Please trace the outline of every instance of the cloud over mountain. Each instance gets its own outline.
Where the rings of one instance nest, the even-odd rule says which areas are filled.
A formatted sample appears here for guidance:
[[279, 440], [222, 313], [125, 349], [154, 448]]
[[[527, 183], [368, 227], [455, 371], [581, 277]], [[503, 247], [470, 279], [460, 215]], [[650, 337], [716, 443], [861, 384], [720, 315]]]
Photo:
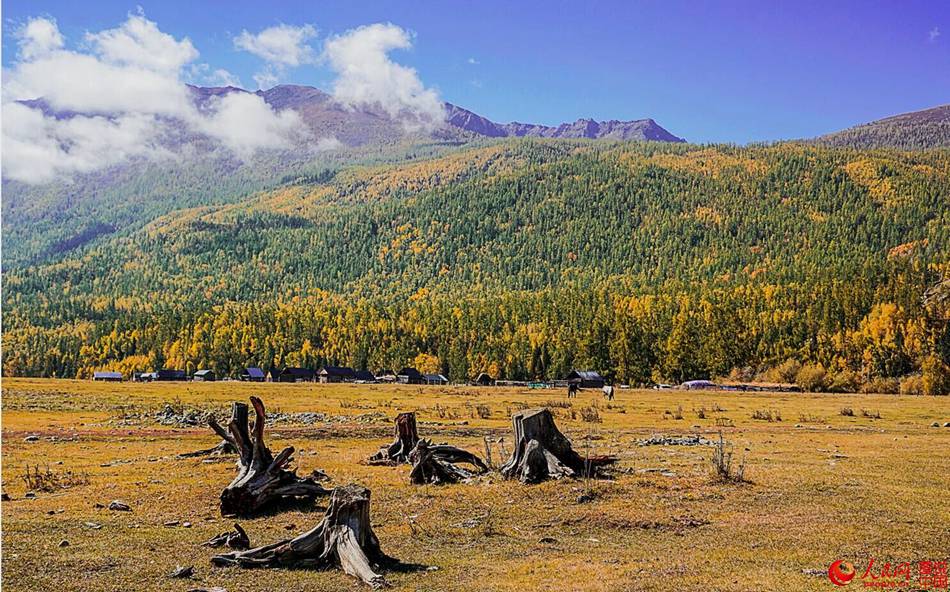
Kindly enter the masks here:
[[185, 67], [195, 61], [199, 54], [189, 39], [175, 39], [141, 14], [132, 14], [119, 27], [86, 34], [82, 49], [66, 49], [65, 40], [52, 18], [34, 18], [21, 27], [15, 35], [19, 47], [18, 58], [6, 73], [3, 91], [3, 178], [35, 183], [50, 181], [56, 177], [91, 171], [137, 157], [159, 157], [167, 154], [160, 139], [172, 120], [192, 132], [206, 135], [243, 157], [258, 149], [290, 146], [296, 135], [297, 124], [295, 112], [277, 113], [257, 95], [217, 100], [199, 112], [182, 78]]

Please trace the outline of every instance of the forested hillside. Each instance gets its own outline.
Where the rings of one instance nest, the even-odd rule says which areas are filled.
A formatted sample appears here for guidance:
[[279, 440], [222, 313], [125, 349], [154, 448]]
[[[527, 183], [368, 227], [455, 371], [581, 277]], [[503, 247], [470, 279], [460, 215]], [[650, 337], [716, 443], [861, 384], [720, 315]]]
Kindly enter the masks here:
[[908, 390], [941, 390], [950, 349], [943, 311], [924, 304], [923, 293], [946, 273], [950, 262], [950, 152], [870, 152], [789, 144], [746, 148], [673, 144], [509, 139], [402, 164], [331, 167], [249, 196], [164, 213], [139, 230], [68, 245], [40, 265], [7, 265], [4, 274], [4, 374], [83, 376], [97, 368], [210, 367], [227, 374], [247, 365], [274, 366], [337, 363], [376, 369], [415, 364], [461, 379], [483, 370], [507, 378], [559, 377], [572, 367], [591, 367], [624, 382], [670, 381], [732, 373], [743, 378], [775, 366], [772, 378], [807, 380], [811, 388], [892, 389], [903, 376]]
[[884, 148], [893, 148], [907, 150], [913, 150], [943, 147], [950, 147], [950, 105], [943, 105], [934, 108], [902, 114], [855, 126], [844, 130], [819, 137], [816, 141], [821, 144], [833, 146], [844, 146], [863, 149]]

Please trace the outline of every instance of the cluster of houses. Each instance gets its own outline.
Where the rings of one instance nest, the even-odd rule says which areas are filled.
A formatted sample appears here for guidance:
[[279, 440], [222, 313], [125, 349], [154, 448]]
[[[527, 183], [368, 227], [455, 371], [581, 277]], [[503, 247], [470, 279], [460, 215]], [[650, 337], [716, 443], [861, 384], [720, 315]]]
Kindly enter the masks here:
[[[366, 383], [387, 382], [409, 384], [447, 385], [450, 381], [444, 374], [423, 373], [414, 368], [408, 367], [395, 372], [391, 370], [385, 370], [375, 374], [368, 370], [357, 370], [347, 367], [326, 365], [315, 371], [310, 368], [288, 367], [267, 372], [258, 367], [246, 367], [237, 377], [239, 381], [256, 382], [275, 382]], [[217, 376], [213, 370], [199, 369], [190, 378], [185, 371], [174, 369], [162, 369], [151, 372], [135, 372], [131, 380], [139, 382], [164, 381], [213, 381], [230, 378]], [[123, 373], [111, 371], [96, 371], [93, 375], [94, 381], [123, 381]]]
[[[386, 370], [375, 373], [368, 370], [357, 370], [348, 367], [326, 365], [315, 371], [308, 368], [293, 367], [275, 368], [267, 372], [258, 367], [246, 367], [236, 378], [241, 381], [252, 382], [266, 382], [375, 383], [382, 382], [421, 385], [449, 385], [449, 380], [444, 374], [423, 373], [413, 367], [405, 367], [398, 371]], [[468, 382], [476, 386], [506, 385], [511, 386], [559, 386], [576, 383], [580, 388], [602, 388], [607, 382], [597, 371], [574, 370], [562, 380], [545, 383], [532, 383], [524, 381], [512, 381], [496, 380], [484, 371]], [[215, 381], [219, 379], [229, 380], [229, 377], [218, 377], [213, 370], [198, 369], [190, 378], [184, 370], [170, 369], [161, 369], [151, 372], [135, 372], [131, 380], [140, 382], [163, 381]], [[123, 373], [110, 371], [95, 371], [93, 377], [94, 381], [123, 381]]]

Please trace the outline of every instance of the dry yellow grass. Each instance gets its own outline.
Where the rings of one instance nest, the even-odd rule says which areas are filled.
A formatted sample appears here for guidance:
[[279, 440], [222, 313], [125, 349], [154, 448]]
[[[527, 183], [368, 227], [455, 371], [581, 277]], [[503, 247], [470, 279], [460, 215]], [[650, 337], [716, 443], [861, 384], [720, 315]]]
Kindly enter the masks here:
[[[484, 453], [483, 435], [508, 435], [510, 411], [566, 401], [561, 390], [363, 385], [183, 384], [108, 384], [60, 380], [6, 379], [3, 383], [3, 488], [13, 499], [3, 503], [3, 585], [6, 590], [183, 590], [220, 585], [230, 591], [363, 589], [361, 584], [336, 571], [212, 569], [208, 559], [214, 552], [198, 544], [231, 525], [217, 511], [217, 493], [234, 476], [232, 460], [177, 459], [177, 454], [211, 446], [216, 440], [207, 429], [166, 427], [147, 419], [120, 419], [125, 414], [152, 414], [167, 402], [188, 407], [221, 408], [256, 393], [273, 412], [325, 412], [338, 420], [310, 425], [277, 424], [267, 430], [272, 450], [294, 444], [301, 473], [324, 468], [337, 483], [358, 482], [373, 490], [372, 519], [384, 551], [404, 561], [439, 566], [437, 571], [387, 575], [397, 590], [833, 590], [823, 572], [832, 561], [843, 557], [862, 567], [871, 555], [880, 561], [946, 560], [950, 546], [950, 428], [930, 427], [950, 420], [950, 398], [855, 395], [621, 391], [609, 408], [596, 392], [583, 391], [570, 408], [554, 407], [559, 426], [584, 454], [588, 435], [592, 453], [620, 456], [614, 480], [593, 482], [594, 502], [577, 504], [583, 481], [565, 481], [526, 486], [490, 475], [471, 484], [417, 488], [407, 483], [408, 467], [371, 467], [359, 463], [391, 438], [391, 419], [398, 411], [417, 410], [421, 434]], [[748, 485], [719, 484], [710, 479], [710, 447], [636, 446], [636, 440], [659, 433], [716, 435], [720, 429], [747, 463]], [[310, 529], [322, 513], [295, 511], [241, 521], [256, 546]], [[90, 483], [25, 499], [26, 486], [21, 477], [27, 464], [88, 475]], [[195, 565], [198, 581], [169, 580], [164, 576], [178, 565]], [[133, 512], [120, 513], [94, 507], [117, 498], [131, 504]], [[596, 403], [602, 423], [583, 423], [579, 409]], [[751, 419], [756, 410], [778, 411], [780, 423]], [[473, 405], [488, 405], [492, 416], [480, 419]], [[716, 418], [728, 418], [734, 427], [716, 428]], [[191, 523], [190, 528], [162, 526], [172, 520]], [[881, 420], [862, 416], [861, 409], [880, 413]], [[843, 407], [853, 408], [855, 416], [840, 415]]]

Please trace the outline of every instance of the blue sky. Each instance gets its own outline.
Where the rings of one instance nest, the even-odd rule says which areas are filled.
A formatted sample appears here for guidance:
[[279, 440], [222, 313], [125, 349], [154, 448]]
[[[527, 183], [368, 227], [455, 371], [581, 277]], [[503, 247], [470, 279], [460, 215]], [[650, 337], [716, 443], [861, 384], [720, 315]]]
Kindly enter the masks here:
[[[200, 61], [236, 74], [245, 87], [256, 87], [253, 76], [262, 66], [261, 58], [235, 49], [233, 38], [246, 29], [253, 33], [277, 24], [312, 25], [318, 33], [309, 43], [319, 52], [325, 38], [364, 25], [388, 21], [414, 33], [412, 49], [391, 52], [392, 60], [416, 69], [423, 83], [444, 98], [502, 123], [513, 120], [553, 124], [589, 116], [600, 120], [652, 117], [669, 130], [694, 142], [748, 142], [812, 136], [893, 114], [950, 103], [950, 1], [878, 2], [874, 1], [768, 2], [307, 2], [96, 1], [92, 2], [26, 0], [3, 2], [3, 64], [9, 68], [17, 53], [11, 31], [31, 17], [52, 16], [70, 46], [81, 41], [85, 32], [114, 28], [140, 6], [148, 19], [176, 38], [188, 37], [200, 53]], [[334, 74], [322, 64], [307, 64], [282, 70], [281, 81], [327, 87]]]

